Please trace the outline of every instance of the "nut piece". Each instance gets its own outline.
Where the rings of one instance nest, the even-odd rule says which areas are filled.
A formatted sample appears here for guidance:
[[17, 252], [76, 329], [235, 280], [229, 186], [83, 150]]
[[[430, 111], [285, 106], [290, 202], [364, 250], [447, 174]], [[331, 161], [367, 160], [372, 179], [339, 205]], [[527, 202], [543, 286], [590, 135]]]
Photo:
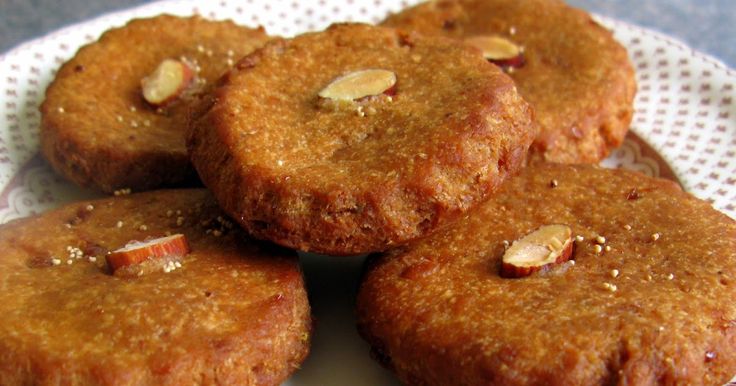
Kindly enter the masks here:
[[549, 269], [552, 265], [566, 262], [572, 255], [573, 245], [571, 228], [565, 225], [553, 224], [555, 225], [545, 225], [517, 240], [505, 252], [502, 259], [501, 277], [514, 278], [524, 277], [542, 269]]
[[152, 239], [141, 242], [139, 241], [132, 241], [128, 243], [123, 247], [111, 252], [106, 256], [106, 260], [113, 272], [120, 268], [144, 262], [148, 260], [175, 256], [179, 257], [188, 254], [190, 250], [186, 237], [182, 234], [175, 234], [170, 236]]
[[320, 97], [334, 100], [351, 101], [360, 99], [365, 97], [383, 94], [392, 95], [397, 79], [396, 74], [391, 71], [380, 69], [368, 69], [349, 73], [333, 80], [329, 85], [319, 92]]
[[507, 39], [499, 36], [477, 36], [465, 38], [465, 43], [480, 49], [487, 60], [501, 67], [510, 67], [517, 68], [523, 66], [524, 60], [521, 48], [519, 46]]
[[181, 61], [172, 59], [164, 59], [159, 65], [150, 75], [142, 79], [141, 84], [143, 96], [146, 101], [155, 106], [161, 106], [171, 102], [179, 97], [187, 88], [191, 84], [194, 77], [194, 71], [185, 63]]

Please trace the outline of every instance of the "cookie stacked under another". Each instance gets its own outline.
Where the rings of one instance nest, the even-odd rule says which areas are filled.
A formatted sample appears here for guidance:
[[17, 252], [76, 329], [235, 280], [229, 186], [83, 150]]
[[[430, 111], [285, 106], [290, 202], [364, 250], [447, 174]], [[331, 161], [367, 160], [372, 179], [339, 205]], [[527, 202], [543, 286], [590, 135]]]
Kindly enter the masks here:
[[487, 61], [474, 49], [440, 37], [430, 38], [362, 24], [344, 24], [331, 26], [326, 31], [301, 35], [292, 39], [272, 42], [242, 60], [195, 109], [188, 144], [192, 161], [206, 186], [212, 190], [222, 207], [251, 234], [293, 248], [320, 253], [342, 255], [379, 251], [424, 235], [448, 223], [488, 197], [500, 183], [520, 168], [535, 132], [529, 107], [519, 96], [511, 79]]
[[[518, 86], [520, 94], [535, 110], [540, 131], [531, 148], [532, 160], [568, 163], [593, 163], [601, 160], [622, 143], [633, 114], [633, 100], [636, 89], [633, 68], [623, 47], [615, 41], [610, 31], [597, 24], [588, 13], [571, 7], [558, 0], [441, 0], [423, 3], [390, 16], [381, 24], [415, 31], [429, 35], [439, 35], [460, 39], [469, 44], [478, 46], [489, 59], [505, 67]], [[515, 52], [511, 57], [504, 56], [508, 50]]]
[[[359, 329], [385, 364], [394, 369], [401, 380], [410, 385], [586, 385], [725, 384], [736, 371], [736, 306], [730, 300], [736, 296], [736, 222], [683, 191], [674, 183], [627, 171], [602, 169], [592, 166], [540, 165], [528, 168], [501, 188], [497, 195], [461, 221], [429, 237], [378, 256], [368, 270], [358, 296]], [[540, 246], [552, 252], [558, 246], [573, 242], [572, 253], [532, 273], [519, 264], [520, 279], [505, 276], [508, 254], [524, 236], [549, 226], [561, 226], [571, 228], [569, 239], [548, 240]], [[527, 245], [524, 252], [532, 256], [534, 246]]]
[[[196, 183], [196, 175], [190, 165], [184, 142], [187, 118], [187, 101], [194, 95], [202, 91], [235, 63], [239, 58], [260, 46], [269, 39], [263, 30], [241, 27], [230, 21], [212, 21], [197, 17], [162, 16], [134, 20], [122, 27], [109, 30], [97, 41], [81, 48], [74, 57], [62, 66], [46, 92], [46, 98], [42, 106], [41, 151], [55, 170], [78, 185], [112, 193], [117, 190], [141, 191], [168, 186]], [[156, 85], [165, 89], [173, 82], [177, 83], [170, 98], [145, 91], [145, 82], [157, 75], [163, 79]], [[174, 69], [161, 67], [164, 62]]]

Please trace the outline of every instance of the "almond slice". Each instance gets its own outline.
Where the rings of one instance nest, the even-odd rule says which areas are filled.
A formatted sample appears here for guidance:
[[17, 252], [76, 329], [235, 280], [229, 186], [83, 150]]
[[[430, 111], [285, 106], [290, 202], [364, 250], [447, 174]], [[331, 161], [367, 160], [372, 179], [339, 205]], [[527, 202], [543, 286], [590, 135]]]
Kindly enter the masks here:
[[502, 259], [501, 277], [514, 278], [524, 277], [542, 269], [549, 269], [552, 265], [566, 262], [572, 255], [573, 245], [571, 228], [565, 225], [556, 224], [543, 226], [515, 241], [505, 252]]
[[181, 61], [172, 59], [164, 59], [159, 65], [150, 75], [142, 79], [141, 83], [143, 98], [149, 103], [155, 106], [161, 106], [171, 102], [179, 97], [187, 88], [191, 83], [194, 77], [194, 71], [185, 63]]
[[330, 84], [320, 91], [318, 95], [323, 98], [346, 101], [357, 100], [369, 96], [373, 96], [391, 92], [396, 83], [397, 79], [396, 74], [391, 71], [380, 69], [368, 69], [349, 73], [333, 80]]
[[106, 255], [106, 259], [113, 272], [120, 268], [141, 263], [148, 260], [176, 256], [183, 256], [189, 253], [190, 249], [186, 237], [182, 234], [175, 234], [170, 236], [152, 239], [144, 241], [132, 241], [128, 243], [123, 247], [113, 251]]
[[517, 68], [522, 66], [524, 62], [521, 48], [511, 41], [503, 37], [497, 36], [473, 36], [465, 39], [465, 43], [480, 49], [487, 60], [501, 67], [513, 67]]

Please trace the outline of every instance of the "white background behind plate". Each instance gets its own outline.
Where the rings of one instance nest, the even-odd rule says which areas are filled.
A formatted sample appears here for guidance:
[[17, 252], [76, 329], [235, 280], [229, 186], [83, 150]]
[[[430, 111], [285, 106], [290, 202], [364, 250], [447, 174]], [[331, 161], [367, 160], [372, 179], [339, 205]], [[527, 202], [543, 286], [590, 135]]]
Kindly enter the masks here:
[[[262, 25], [273, 35], [289, 36], [310, 30], [319, 30], [336, 21], [379, 21], [389, 12], [403, 8], [408, 2], [378, 0], [356, 4], [352, 1], [318, 1], [314, 2], [248, 0], [211, 2], [166, 1], [104, 16], [51, 34], [23, 45], [0, 58], [0, 192], [0, 222], [32, 214], [74, 199], [94, 197], [95, 193], [80, 190], [56, 176], [37, 158], [39, 114], [37, 110], [46, 87], [59, 65], [72, 56], [80, 45], [93, 41], [106, 29], [123, 24], [133, 17], [151, 16], [162, 12], [184, 15], [196, 13], [215, 19], [231, 18], [242, 24], [253, 26]], [[736, 73], [720, 63], [660, 34], [604, 18], [599, 18], [628, 49], [637, 71], [639, 90], [632, 129], [650, 145], [674, 171], [686, 189], [732, 217], [736, 216]], [[352, 308], [362, 259], [307, 256], [304, 263], [316, 324], [312, 353], [302, 368], [286, 385], [386, 385], [397, 384], [392, 375], [369, 358], [368, 349], [356, 333]], [[603, 164], [636, 169], [657, 177], [663, 164], [640, 154], [636, 144], [628, 143]]]

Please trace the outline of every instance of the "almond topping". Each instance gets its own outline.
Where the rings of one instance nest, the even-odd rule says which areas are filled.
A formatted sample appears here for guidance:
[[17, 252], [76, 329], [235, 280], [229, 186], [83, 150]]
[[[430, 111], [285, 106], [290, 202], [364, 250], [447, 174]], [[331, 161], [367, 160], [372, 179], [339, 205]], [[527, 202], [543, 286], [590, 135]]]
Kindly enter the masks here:
[[506, 251], [503, 256], [501, 270], [501, 276], [515, 278], [527, 276], [541, 269], [547, 269], [553, 265], [568, 261], [572, 254], [573, 245], [571, 228], [565, 225], [554, 224], [543, 226], [515, 241]]
[[167, 257], [179, 257], [188, 254], [190, 250], [186, 237], [182, 234], [176, 234], [171, 236], [152, 239], [144, 241], [132, 241], [128, 243], [123, 247], [109, 253], [106, 257], [107, 262], [113, 272], [123, 267], [141, 263], [148, 260]]
[[518, 45], [503, 37], [499, 36], [473, 36], [465, 39], [465, 43], [474, 46], [482, 51], [484, 58], [497, 65], [503, 67], [518, 68], [524, 64], [522, 49]]
[[142, 79], [141, 84], [143, 96], [146, 101], [155, 106], [161, 106], [171, 102], [178, 98], [187, 88], [191, 84], [194, 77], [194, 73], [190, 67], [182, 61], [171, 59], [164, 59], [159, 65], [150, 75]]
[[378, 95], [386, 93], [390, 94], [397, 81], [396, 74], [391, 71], [380, 69], [370, 69], [352, 72], [342, 76], [332, 81], [329, 85], [319, 92], [319, 96], [323, 98], [336, 100], [349, 101], [357, 100], [365, 97]]

